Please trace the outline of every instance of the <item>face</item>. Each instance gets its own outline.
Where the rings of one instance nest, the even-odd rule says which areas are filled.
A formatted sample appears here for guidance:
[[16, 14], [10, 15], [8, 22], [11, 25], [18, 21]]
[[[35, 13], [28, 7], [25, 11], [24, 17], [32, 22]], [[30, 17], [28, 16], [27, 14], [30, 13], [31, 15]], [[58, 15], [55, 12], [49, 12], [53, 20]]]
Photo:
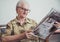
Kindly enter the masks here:
[[17, 8], [16, 10], [19, 17], [24, 18], [26, 17], [30, 10], [29, 9], [28, 5], [24, 5], [26, 4], [22, 5], [18, 7]]

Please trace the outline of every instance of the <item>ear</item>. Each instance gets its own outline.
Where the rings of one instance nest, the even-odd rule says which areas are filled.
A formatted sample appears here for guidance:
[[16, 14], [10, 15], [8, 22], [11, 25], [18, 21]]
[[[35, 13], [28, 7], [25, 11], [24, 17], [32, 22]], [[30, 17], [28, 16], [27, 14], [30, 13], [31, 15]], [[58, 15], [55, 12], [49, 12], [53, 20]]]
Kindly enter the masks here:
[[18, 13], [18, 8], [16, 8], [16, 12]]

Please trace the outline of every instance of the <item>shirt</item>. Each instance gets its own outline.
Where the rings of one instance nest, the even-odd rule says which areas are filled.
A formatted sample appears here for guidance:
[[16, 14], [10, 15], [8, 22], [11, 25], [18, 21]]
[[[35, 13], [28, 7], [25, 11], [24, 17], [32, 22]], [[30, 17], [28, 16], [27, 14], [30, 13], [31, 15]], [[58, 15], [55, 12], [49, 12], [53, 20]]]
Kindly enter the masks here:
[[[34, 30], [34, 26], [35, 28], [37, 24], [34, 20], [27, 18], [26, 18], [25, 22], [21, 25], [19, 24], [21, 23], [19, 23], [17, 18], [16, 18], [12, 20], [7, 24], [6, 33], [1, 36], [3, 36], [16, 35], [17, 35], [29, 30]], [[31, 40], [27, 39], [23, 39], [19, 41], [22, 42], [37, 42], [37, 40]]]

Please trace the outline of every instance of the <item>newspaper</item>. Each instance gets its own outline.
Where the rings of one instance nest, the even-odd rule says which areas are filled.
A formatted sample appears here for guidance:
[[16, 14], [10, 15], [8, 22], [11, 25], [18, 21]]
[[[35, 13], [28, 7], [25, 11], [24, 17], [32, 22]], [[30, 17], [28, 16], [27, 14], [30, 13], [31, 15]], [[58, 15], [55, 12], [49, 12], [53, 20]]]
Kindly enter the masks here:
[[56, 29], [57, 29], [54, 25], [56, 21], [60, 22], [60, 13], [55, 10], [56, 9], [51, 9], [51, 11], [47, 14], [48, 15], [44, 17], [44, 18], [38, 25], [34, 30], [34, 33], [37, 34], [38, 34], [38, 36], [42, 39], [46, 39], [49, 35], [53, 34]]

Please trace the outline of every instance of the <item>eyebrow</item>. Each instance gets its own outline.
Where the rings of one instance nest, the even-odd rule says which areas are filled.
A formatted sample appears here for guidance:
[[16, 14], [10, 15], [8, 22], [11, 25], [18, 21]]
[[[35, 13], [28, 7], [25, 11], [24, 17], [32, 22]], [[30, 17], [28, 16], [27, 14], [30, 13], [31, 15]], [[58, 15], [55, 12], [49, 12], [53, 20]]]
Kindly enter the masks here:
[[16, 7], [18, 8], [25, 9], [23, 10], [29, 11], [31, 10], [27, 9], [26, 9], [22, 7]]

